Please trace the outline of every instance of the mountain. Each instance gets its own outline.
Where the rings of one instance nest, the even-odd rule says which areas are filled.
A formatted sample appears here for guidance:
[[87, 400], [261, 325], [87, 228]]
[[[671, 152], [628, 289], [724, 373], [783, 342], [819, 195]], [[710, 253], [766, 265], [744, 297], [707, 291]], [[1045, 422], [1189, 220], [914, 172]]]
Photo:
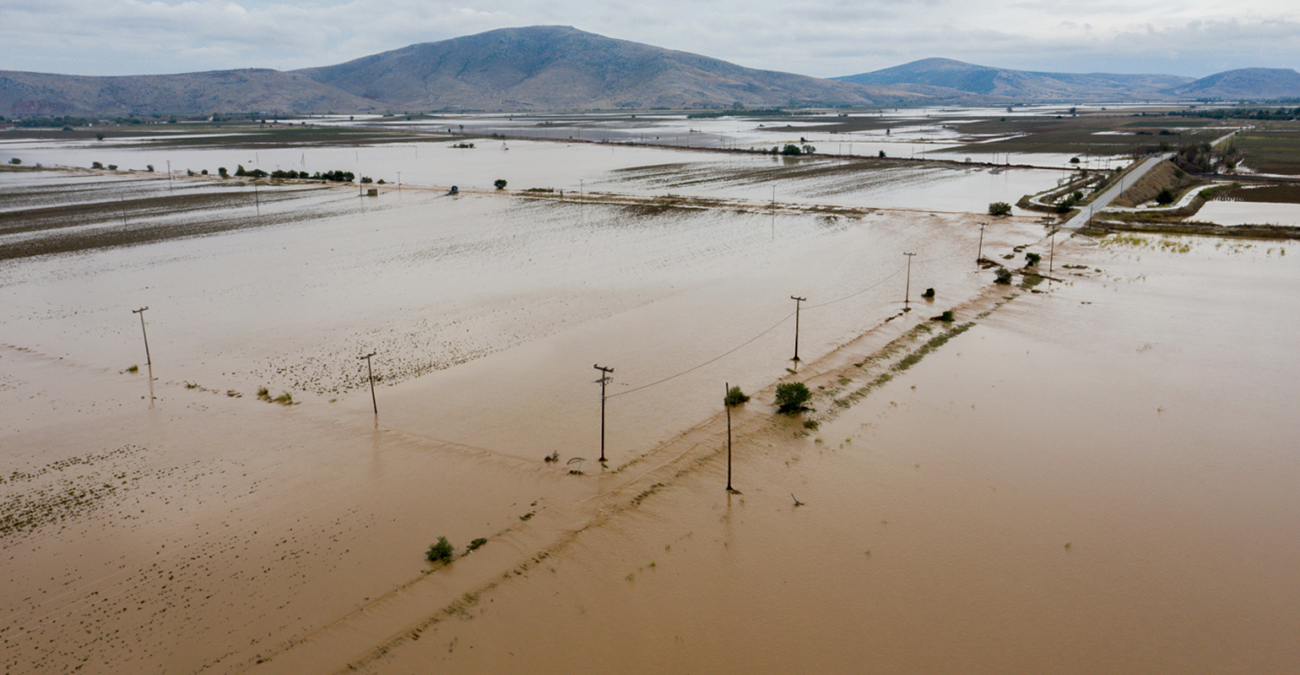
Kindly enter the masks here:
[[1164, 75], [1135, 75], [1095, 73], [1081, 74], [1022, 71], [987, 67], [944, 58], [931, 58], [868, 73], [832, 78], [840, 81], [872, 86], [883, 86], [931, 95], [941, 95], [946, 90], [950, 96], [975, 95], [1007, 102], [1053, 100], [1064, 101], [1169, 98], [1168, 90], [1191, 83], [1192, 78]]
[[562, 25], [504, 29], [438, 42], [418, 44], [337, 65], [296, 71], [319, 82], [376, 101], [393, 110], [479, 109], [484, 110], [726, 107], [738, 102], [747, 106], [771, 106], [843, 104], [858, 105], [918, 98], [915, 94], [878, 87], [867, 87], [792, 74], [750, 69], [709, 57], [600, 36]]
[[262, 69], [218, 71], [168, 75], [103, 77], [61, 75], [0, 70], [0, 116], [112, 116], [189, 113], [236, 112], [308, 112], [351, 111], [374, 108], [375, 103], [317, 82], [301, 74]]
[[1219, 73], [1167, 90], [1172, 95], [1189, 98], [1254, 99], [1300, 98], [1300, 73], [1292, 69], [1248, 68]]

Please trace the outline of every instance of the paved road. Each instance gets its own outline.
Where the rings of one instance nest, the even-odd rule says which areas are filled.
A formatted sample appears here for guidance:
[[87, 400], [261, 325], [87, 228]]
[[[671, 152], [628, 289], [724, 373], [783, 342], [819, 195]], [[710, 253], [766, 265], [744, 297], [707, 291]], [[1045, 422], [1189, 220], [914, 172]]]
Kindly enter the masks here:
[[[1139, 180], [1157, 164], [1174, 156], [1176, 152], [1169, 152], [1164, 154], [1149, 156], [1122, 177], [1121, 181], [1108, 188], [1088, 205], [1081, 209], [1080, 213], [1063, 225], [1062, 229], [1076, 231], [1085, 226], [1093, 214], [1107, 208], [1114, 199], [1126, 189], [1134, 184]], [[1235, 130], [1211, 142], [1211, 145], [1217, 146], [1234, 136], [1239, 130]]]
[[1174, 152], [1150, 156], [1144, 159], [1135, 167], [1123, 175], [1120, 181], [1110, 186], [1100, 195], [1095, 198], [1076, 215], [1063, 225], [1062, 229], [1077, 231], [1086, 225], [1094, 213], [1104, 209], [1126, 189], [1139, 180], [1157, 164], [1174, 156]]

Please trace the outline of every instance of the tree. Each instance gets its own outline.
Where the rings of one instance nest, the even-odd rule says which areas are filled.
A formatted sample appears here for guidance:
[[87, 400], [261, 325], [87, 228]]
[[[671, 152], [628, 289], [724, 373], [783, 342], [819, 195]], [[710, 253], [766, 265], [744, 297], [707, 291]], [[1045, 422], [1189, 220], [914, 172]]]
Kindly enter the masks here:
[[1006, 202], [994, 202], [989, 205], [988, 210], [989, 214], [995, 216], [1001, 216], [1010, 215], [1012, 208], [1010, 204]]
[[779, 153], [788, 156], [797, 156], [802, 154], [803, 152], [799, 146], [794, 144], [786, 144]]
[[228, 178], [229, 174], [226, 167], [219, 167], [218, 172], [221, 178]]
[[1175, 195], [1170, 189], [1166, 188], [1160, 191], [1156, 197], [1156, 203], [1163, 205], [1167, 205], [1173, 203], [1175, 200]]
[[1030, 252], [1026, 254], [1027, 266], [1033, 267], [1038, 265], [1041, 259], [1041, 254]]
[[437, 543], [431, 545], [429, 549], [426, 553], [426, 558], [431, 562], [439, 562], [437, 561], [449, 562], [454, 554], [454, 548], [449, 542], [445, 536], [439, 536]]
[[1012, 273], [1006, 267], [999, 267], [996, 273], [995, 283], [1005, 285], [1011, 284], [1012, 280]]
[[802, 411], [806, 402], [811, 398], [811, 392], [804, 383], [800, 382], [778, 384], [775, 395], [775, 403], [778, 407], [778, 411], [785, 414], [792, 414]]
[[747, 402], [750, 398], [748, 395], [744, 394], [739, 386], [731, 386], [728, 390], [725, 399], [725, 404], [729, 407], [733, 407]]
[[15, 165], [21, 165], [23, 161], [19, 158], [12, 158], [11, 157], [10, 164]]
[[507, 181], [504, 179], [498, 179], [494, 181], [494, 185], [496, 189], [500, 190], [504, 189], [507, 185]]

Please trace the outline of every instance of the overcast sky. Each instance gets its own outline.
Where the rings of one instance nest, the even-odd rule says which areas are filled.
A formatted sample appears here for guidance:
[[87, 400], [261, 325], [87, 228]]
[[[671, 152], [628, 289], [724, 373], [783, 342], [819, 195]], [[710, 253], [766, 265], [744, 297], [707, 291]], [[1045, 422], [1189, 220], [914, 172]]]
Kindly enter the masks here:
[[0, 0], [0, 69], [90, 75], [154, 74], [255, 67], [286, 70], [339, 63], [374, 53], [506, 27], [564, 24], [602, 35], [706, 55], [744, 66], [825, 77], [862, 73], [929, 57], [945, 57], [994, 67], [1065, 72], [1161, 73], [1199, 77], [1230, 69], [1254, 66], [1292, 68], [1300, 67], [1300, 3], [1293, 0], [1027, 0], [999, 2], [944, 0], [810, 0], [787, 2], [760, 0], [501, 0], [473, 3], [437, 0]]

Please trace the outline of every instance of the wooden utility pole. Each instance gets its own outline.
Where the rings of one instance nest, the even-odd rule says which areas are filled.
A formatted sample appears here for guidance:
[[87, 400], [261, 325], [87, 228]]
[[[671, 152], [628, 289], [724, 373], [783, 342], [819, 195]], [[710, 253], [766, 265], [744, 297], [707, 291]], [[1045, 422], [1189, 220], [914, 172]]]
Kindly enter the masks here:
[[906, 252], [903, 254], [908, 257], [907, 272], [905, 290], [905, 311], [909, 311], [910, 293], [910, 266], [912, 257], [917, 254]]
[[987, 223], [980, 223], [980, 230], [979, 243], [976, 262], [978, 263], [982, 258], [982, 240], [986, 224]]
[[1051, 234], [1050, 246], [1049, 259], [1049, 281], [1051, 276], [1053, 272], [1054, 256], [1054, 241], [1055, 229]]
[[602, 371], [602, 376], [598, 381], [601, 385], [601, 453], [599, 461], [603, 463], [606, 461], [605, 452], [605, 440], [606, 418], [605, 412], [606, 392], [606, 385], [611, 379], [608, 374], [615, 372], [613, 367], [608, 368], [593, 364], [595, 369]]
[[168, 169], [167, 168], [169, 183], [169, 192], [174, 191], [171, 166], [170, 160], [166, 161]]
[[375, 413], [377, 416], [377, 401], [375, 397], [373, 382], [373, 373], [371, 367], [371, 359], [377, 352], [372, 352], [369, 354], [359, 357], [359, 360], [365, 360], [367, 364], [368, 376], [372, 398], [372, 405]]
[[151, 366], [151, 359], [147, 342], [147, 333], [144, 320], [143, 312], [149, 309], [147, 306], [136, 310], [131, 311], [140, 315], [142, 329], [142, 333], [144, 340], [144, 344], [146, 351], [147, 366]]
[[260, 195], [258, 187], [258, 183], [254, 182], [255, 194], [255, 203], [257, 216], [260, 218]]
[[730, 387], [729, 382], [725, 384], [724, 399], [724, 406], [726, 409], [727, 425], [728, 443], [727, 468], [727, 484], [726, 489], [729, 493], [733, 491], [732, 482], [732, 441], [731, 418], [730, 410], [731, 406], [729, 398]]
[[796, 300], [796, 331], [795, 336], [793, 361], [801, 361], [798, 355], [799, 319], [801, 302], [806, 300], [806, 298], [793, 296], [790, 296], [791, 299]]

